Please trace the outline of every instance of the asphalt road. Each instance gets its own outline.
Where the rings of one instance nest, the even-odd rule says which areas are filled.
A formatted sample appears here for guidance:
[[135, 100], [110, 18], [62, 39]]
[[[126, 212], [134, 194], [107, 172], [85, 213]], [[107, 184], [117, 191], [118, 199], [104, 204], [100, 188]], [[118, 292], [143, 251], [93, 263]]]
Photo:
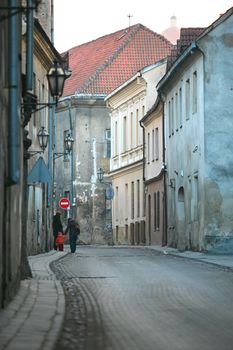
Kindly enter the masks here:
[[163, 255], [148, 249], [119, 247], [78, 247], [76, 254], [69, 254], [51, 266], [61, 280], [66, 296], [66, 315], [63, 329], [55, 348], [57, 350], [81, 349], [90, 350], [233, 350], [233, 273], [214, 266], [187, 259]]

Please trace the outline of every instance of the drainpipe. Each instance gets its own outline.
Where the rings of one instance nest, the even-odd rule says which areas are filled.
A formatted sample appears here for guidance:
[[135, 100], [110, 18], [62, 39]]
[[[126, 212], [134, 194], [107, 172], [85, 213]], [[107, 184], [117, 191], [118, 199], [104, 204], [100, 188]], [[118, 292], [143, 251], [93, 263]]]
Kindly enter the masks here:
[[26, 92], [28, 91], [32, 91], [33, 89], [33, 9], [32, 11], [33, 4], [33, 0], [27, 0], [27, 23], [26, 44], [27, 49], [26, 54]]
[[[54, 139], [53, 130], [53, 124], [54, 108], [49, 108], [49, 117], [49, 133], [50, 137], [48, 147], [48, 168], [50, 172], [50, 174], [53, 174], [53, 137]], [[49, 197], [48, 203], [48, 205], [50, 208], [53, 201], [53, 183], [50, 182], [48, 185], [48, 199]], [[50, 96], [49, 97], [49, 102], [52, 102], [52, 100]], [[53, 180], [53, 175], [52, 178]]]
[[145, 128], [142, 121], [140, 119], [139, 123], [141, 127], [143, 130], [143, 182], [145, 182]]
[[8, 180], [10, 185], [17, 184], [19, 181], [20, 176], [19, 165], [19, 133], [20, 129], [19, 124], [19, 102], [18, 95], [19, 89], [18, 85], [19, 71], [19, 66], [18, 57], [19, 53], [18, 38], [18, 16], [14, 14], [16, 8], [18, 4], [18, 0], [9, 0], [9, 5], [10, 11], [9, 22], [9, 96], [9, 132], [8, 143], [9, 151], [8, 155], [9, 175]]
[[54, 2], [55, 1], [51, 0], [51, 41], [54, 46]]
[[167, 175], [165, 161], [165, 130], [164, 111], [164, 100], [161, 94], [160, 96], [162, 104], [162, 120], [163, 138], [163, 156], [162, 156], [164, 168], [163, 174], [164, 190], [164, 220], [163, 231], [164, 229], [162, 241], [162, 246], [166, 246], [167, 244], [167, 192], [166, 177]]
[[[74, 172], [74, 152], [72, 149], [71, 154], [71, 165], [70, 163], [71, 171], [71, 183], [70, 187], [71, 195], [71, 214], [73, 217], [73, 206], [72, 208], [74, 192], [73, 190]], [[69, 99], [69, 104], [68, 109], [69, 107], [69, 112], [70, 130], [70, 136], [73, 137], [73, 126], [72, 122], [71, 107], [71, 99]]]

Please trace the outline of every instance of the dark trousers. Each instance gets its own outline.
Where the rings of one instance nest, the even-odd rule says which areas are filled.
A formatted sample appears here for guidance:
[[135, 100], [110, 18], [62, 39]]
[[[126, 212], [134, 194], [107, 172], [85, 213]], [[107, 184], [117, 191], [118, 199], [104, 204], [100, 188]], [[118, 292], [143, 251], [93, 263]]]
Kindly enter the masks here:
[[69, 235], [70, 247], [71, 253], [74, 253], [76, 250], [77, 234], [72, 233]]
[[57, 235], [54, 235], [54, 240], [53, 244], [54, 250], [57, 250], [57, 245], [56, 241]]
[[63, 243], [56, 245], [58, 246], [58, 250], [61, 251], [65, 250], [64, 249], [64, 244]]

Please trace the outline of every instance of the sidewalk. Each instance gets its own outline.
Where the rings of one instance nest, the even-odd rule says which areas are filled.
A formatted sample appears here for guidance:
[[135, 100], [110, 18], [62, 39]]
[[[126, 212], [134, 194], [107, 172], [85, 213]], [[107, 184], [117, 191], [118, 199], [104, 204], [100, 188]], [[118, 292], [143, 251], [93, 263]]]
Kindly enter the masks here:
[[53, 261], [58, 259], [67, 254], [66, 252], [62, 252], [50, 251], [52, 252], [29, 257], [29, 261], [34, 278], [21, 281], [21, 285], [18, 294], [8, 306], [8, 307], [0, 312], [0, 350], [51, 350], [53, 347], [61, 328], [64, 316], [65, 308], [65, 300], [63, 290], [60, 283], [49, 268], [49, 264]]
[[[58, 252], [52, 251], [48, 253], [29, 257], [29, 262], [32, 270], [33, 278], [21, 281], [21, 286], [17, 295], [5, 310], [0, 311], [0, 350], [52, 350], [59, 334], [62, 324], [65, 312], [65, 300], [63, 290], [60, 283], [49, 268], [49, 264], [53, 261], [65, 256], [68, 252]], [[192, 259], [202, 262], [216, 265], [233, 270], [233, 255], [218, 255], [187, 251], [181, 252], [173, 248], [157, 246], [129, 246], [135, 248], [151, 249], [166, 255], [173, 255], [177, 257]], [[118, 247], [123, 249], [123, 246]]]
[[145, 246], [149, 249], [152, 249], [160, 252], [163, 254], [168, 255], [172, 255], [184, 258], [193, 259], [202, 262], [227, 268], [233, 270], [233, 253], [231, 254], [215, 254], [198, 252], [186, 251], [182, 252], [177, 249], [168, 247], [163, 247], [155, 245], [151, 245], [153, 246]]

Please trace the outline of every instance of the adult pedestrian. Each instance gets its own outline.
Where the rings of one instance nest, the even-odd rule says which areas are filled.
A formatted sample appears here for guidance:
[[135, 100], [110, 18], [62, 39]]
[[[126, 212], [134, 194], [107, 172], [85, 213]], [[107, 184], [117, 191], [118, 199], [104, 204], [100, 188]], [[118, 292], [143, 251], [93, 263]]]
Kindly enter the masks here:
[[63, 233], [63, 226], [61, 220], [61, 214], [60, 212], [56, 212], [56, 213], [53, 217], [53, 228], [54, 244], [54, 249], [57, 250], [57, 247], [56, 240], [59, 232]]
[[75, 253], [76, 249], [76, 245], [78, 236], [80, 233], [80, 227], [78, 222], [71, 218], [69, 218], [68, 221], [68, 225], [65, 231], [65, 233], [66, 235], [69, 231], [69, 240], [71, 253]]

